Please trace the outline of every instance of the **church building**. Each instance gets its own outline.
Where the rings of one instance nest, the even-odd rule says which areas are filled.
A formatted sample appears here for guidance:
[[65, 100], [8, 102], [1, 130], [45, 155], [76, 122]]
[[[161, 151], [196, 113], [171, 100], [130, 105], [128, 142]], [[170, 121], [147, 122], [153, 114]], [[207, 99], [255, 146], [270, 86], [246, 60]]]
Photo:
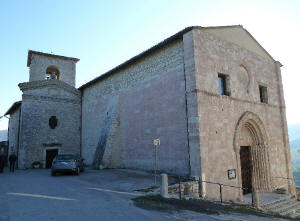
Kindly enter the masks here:
[[[10, 115], [9, 128], [9, 151], [15, 151], [18, 156], [18, 168], [23, 169], [30, 168], [33, 162], [38, 161], [45, 168], [50, 168], [54, 156], [59, 153], [70, 152], [79, 153], [85, 160], [86, 164], [95, 168], [129, 168], [152, 171], [155, 167], [161, 172], [199, 178], [203, 180], [267, 192], [282, 188], [291, 193], [295, 192], [291, 163], [283, 89], [280, 69], [282, 65], [271, 56], [243, 26], [202, 27], [198, 26], [188, 27], [147, 50], [94, 79], [75, 89], [76, 64], [80, 59], [33, 51], [28, 52], [29, 81], [18, 85], [22, 93], [22, 100], [13, 104], [5, 114]], [[223, 188], [224, 199], [236, 199], [248, 191], [231, 188]], [[218, 186], [211, 184], [202, 184], [202, 193], [209, 197], [218, 197]]]

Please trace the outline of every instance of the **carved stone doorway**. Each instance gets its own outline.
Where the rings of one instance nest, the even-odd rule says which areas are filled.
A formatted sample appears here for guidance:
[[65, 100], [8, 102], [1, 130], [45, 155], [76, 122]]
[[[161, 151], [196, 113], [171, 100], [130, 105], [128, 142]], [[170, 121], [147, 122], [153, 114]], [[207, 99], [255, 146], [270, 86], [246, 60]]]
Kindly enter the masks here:
[[[261, 192], [271, 192], [270, 181], [269, 161], [268, 156], [268, 141], [267, 137], [263, 123], [258, 116], [251, 112], [245, 112], [240, 118], [236, 126], [235, 133], [234, 141], [234, 145], [236, 156], [238, 171], [238, 182], [241, 187], [249, 188], [253, 188]], [[243, 191], [244, 195], [248, 191]]]

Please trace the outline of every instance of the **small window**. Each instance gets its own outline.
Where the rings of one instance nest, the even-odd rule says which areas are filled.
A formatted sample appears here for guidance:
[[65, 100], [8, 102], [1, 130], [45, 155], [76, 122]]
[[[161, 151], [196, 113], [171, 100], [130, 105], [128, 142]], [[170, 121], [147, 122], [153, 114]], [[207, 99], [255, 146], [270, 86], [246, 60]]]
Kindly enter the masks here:
[[222, 95], [230, 96], [229, 78], [229, 76], [228, 75], [220, 74], [218, 76], [219, 90], [219, 94]]
[[268, 101], [267, 87], [260, 85], [259, 86], [260, 100], [262, 103], [266, 103], [267, 105]]

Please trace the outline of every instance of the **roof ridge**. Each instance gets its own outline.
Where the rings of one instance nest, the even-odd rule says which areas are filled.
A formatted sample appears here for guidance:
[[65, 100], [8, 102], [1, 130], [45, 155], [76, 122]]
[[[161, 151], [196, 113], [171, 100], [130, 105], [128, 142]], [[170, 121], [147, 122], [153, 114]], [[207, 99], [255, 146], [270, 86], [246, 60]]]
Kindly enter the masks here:
[[267, 55], [269, 55], [272, 60], [275, 61], [275, 60], [260, 44], [243, 26], [239, 24], [240, 25], [235, 25], [215, 26], [209, 26], [205, 27], [201, 26], [189, 26], [185, 28], [171, 36], [167, 38], [155, 45], [135, 56], [129, 59], [115, 67], [93, 79], [84, 84], [78, 88], [78, 90], [82, 90], [87, 87], [104, 78], [109, 75], [114, 73], [136, 61], [142, 57], [145, 56], [162, 47], [169, 43], [173, 42], [175, 40], [182, 39], [183, 35], [188, 32], [195, 29], [207, 29], [228, 28], [242, 28], [262, 49]]
[[203, 28], [200, 26], [190, 26], [185, 28], [171, 36], [167, 38], [155, 45], [137, 55], [127, 60], [119, 65], [95, 78], [89, 81], [78, 88], [80, 90], [81, 90], [89, 86], [95, 82], [107, 76], [134, 62], [144, 56], [149, 54], [154, 51], [175, 40], [182, 38], [183, 34], [184, 34], [194, 29], [199, 28]]
[[41, 52], [40, 51], [28, 50], [27, 66], [28, 67], [30, 66], [31, 62], [31, 58], [32, 54], [35, 54], [45, 56], [58, 58], [67, 60], [71, 60], [75, 62], [75, 63], [79, 61], [80, 59], [77, 58], [64, 56], [53, 54]]

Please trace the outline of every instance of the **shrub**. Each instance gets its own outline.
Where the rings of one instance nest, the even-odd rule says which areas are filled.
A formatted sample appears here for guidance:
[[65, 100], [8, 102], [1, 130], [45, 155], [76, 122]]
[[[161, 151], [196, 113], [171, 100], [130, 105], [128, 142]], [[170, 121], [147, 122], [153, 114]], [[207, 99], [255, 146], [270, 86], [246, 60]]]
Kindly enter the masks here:
[[41, 163], [38, 161], [34, 161], [32, 164], [32, 168], [41, 168]]

